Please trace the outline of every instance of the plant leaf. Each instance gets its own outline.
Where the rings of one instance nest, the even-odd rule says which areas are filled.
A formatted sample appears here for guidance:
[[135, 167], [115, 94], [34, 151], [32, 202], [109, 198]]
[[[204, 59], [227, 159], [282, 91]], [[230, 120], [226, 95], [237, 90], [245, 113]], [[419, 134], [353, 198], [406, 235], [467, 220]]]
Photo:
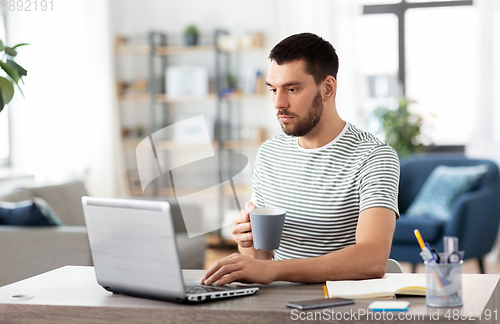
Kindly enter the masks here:
[[2, 40], [0, 40], [0, 52], [3, 52], [5, 50], [5, 46]]
[[0, 77], [0, 89], [2, 93], [2, 102], [5, 104], [9, 103], [12, 99], [14, 95], [14, 87], [11, 80], [8, 79], [3, 77]]
[[4, 109], [5, 105], [4, 96], [2, 91], [1, 90], [0, 88], [0, 112]]
[[15, 49], [22, 46], [31, 45], [28, 43], [22, 43], [18, 44], [12, 47], [12, 49]]
[[18, 83], [19, 77], [18, 71], [14, 69], [1, 60], [0, 62], [0, 68], [1, 68], [13, 79], [16, 84]]
[[17, 51], [14, 48], [6, 46], [5, 49], [5, 53], [10, 56], [13, 57], [15, 57], [17, 55]]
[[26, 70], [16, 62], [14, 60], [8, 59], [7, 58], [6, 64], [17, 71], [20, 78], [27, 75], [27, 70]]
[[16, 85], [18, 89], [23, 97], [24, 98], [25, 98], [24, 94], [21, 88], [17, 82]]

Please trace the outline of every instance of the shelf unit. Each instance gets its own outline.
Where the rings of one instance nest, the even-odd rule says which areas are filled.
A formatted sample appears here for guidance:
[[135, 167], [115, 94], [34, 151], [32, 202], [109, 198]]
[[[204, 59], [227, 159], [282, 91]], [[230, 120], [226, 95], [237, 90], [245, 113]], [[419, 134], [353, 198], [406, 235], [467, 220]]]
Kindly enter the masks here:
[[[223, 92], [225, 85], [224, 77], [231, 69], [231, 56], [236, 52], [241, 52], [245, 50], [228, 51], [221, 49], [217, 42], [219, 37], [228, 33], [218, 29], [214, 34], [213, 45], [180, 46], [167, 46], [167, 34], [159, 32], [149, 32], [147, 44], [129, 44], [125, 38], [117, 36], [115, 50], [117, 60], [121, 57], [130, 57], [147, 58], [148, 64], [147, 82], [132, 92], [117, 76], [117, 89], [120, 106], [132, 103], [141, 114], [149, 114], [149, 121], [145, 133], [129, 136], [130, 131], [122, 130], [124, 150], [131, 156], [137, 146], [143, 139], [173, 122], [172, 112], [176, 110], [176, 105], [197, 104], [202, 104], [215, 111], [214, 139], [212, 143], [213, 150], [220, 154], [224, 151], [242, 150], [250, 148], [257, 149], [264, 140], [262, 129], [256, 132], [253, 140], [235, 138], [230, 130], [232, 124], [234, 105], [237, 101], [263, 97], [263, 94], [249, 94], [241, 91]], [[197, 55], [205, 56], [210, 55], [215, 57], [212, 68], [215, 67], [215, 79], [209, 93], [203, 96], [179, 96], [171, 97], [165, 94], [165, 70], [168, 65], [167, 57]], [[199, 145], [181, 145], [173, 140], [156, 141], [156, 149], [167, 155], [178, 150], [198, 150], [210, 147]], [[132, 195], [143, 196], [137, 171], [129, 160], [127, 164], [130, 191]], [[219, 207], [218, 214], [223, 215], [224, 197], [232, 195], [233, 188], [222, 187], [216, 198]], [[163, 187], [158, 187], [154, 195], [162, 197], [170, 197], [175, 196], [171, 188]], [[251, 189], [240, 186], [239, 191], [247, 191]], [[231, 172], [231, 170], [221, 170], [221, 172]], [[161, 78], [157, 77], [159, 71]]]

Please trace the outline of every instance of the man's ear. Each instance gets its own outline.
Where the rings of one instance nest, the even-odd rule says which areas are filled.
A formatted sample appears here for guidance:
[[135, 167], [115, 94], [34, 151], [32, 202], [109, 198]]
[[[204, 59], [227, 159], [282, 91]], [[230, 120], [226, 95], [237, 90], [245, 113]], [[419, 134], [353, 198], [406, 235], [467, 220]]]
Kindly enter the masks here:
[[336, 80], [332, 75], [331, 77], [330, 75], [325, 78], [323, 82], [324, 94], [324, 100], [327, 101], [332, 98], [335, 98], [335, 96], [337, 88], [337, 84]]

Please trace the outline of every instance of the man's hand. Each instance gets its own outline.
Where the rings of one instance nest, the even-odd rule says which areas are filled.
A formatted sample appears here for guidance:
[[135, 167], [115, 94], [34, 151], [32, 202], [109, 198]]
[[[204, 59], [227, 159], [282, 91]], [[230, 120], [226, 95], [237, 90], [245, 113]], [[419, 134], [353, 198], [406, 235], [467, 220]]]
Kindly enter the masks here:
[[253, 238], [251, 230], [251, 226], [249, 214], [250, 210], [256, 207], [251, 201], [247, 201], [245, 205], [245, 209], [240, 211], [233, 219], [233, 223], [231, 231], [233, 235], [234, 240], [237, 242], [238, 246], [244, 248], [248, 248], [253, 247]]
[[268, 260], [272, 259], [273, 251], [268, 251], [256, 250], [253, 246], [253, 235], [251, 231], [251, 225], [250, 220], [249, 211], [256, 207], [251, 201], [247, 201], [245, 205], [245, 209], [239, 212], [233, 219], [233, 225], [231, 231], [233, 235], [234, 240], [237, 242], [240, 253], [246, 256], [262, 260]]
[[236, 281], [248, 283], [253, 283], [268, 284], [274, 281], [273, 272], [271, 266], [274, 261], [259, 260], [239, 254], [235, 253], [227, 257], [217, 261], [214, 264], [201, 279], [201, 284], [210, 285], [214, 283], [217, 285], [224, 285]]

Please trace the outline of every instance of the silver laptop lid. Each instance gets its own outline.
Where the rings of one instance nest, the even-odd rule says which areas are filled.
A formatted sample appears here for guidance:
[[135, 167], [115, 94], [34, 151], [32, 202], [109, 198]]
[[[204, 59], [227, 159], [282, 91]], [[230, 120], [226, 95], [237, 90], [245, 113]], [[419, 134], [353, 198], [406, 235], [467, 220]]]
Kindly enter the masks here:
[[185, 299], [184, 285], [169, 202], [106, 198], [97, 198], [84, 196], [82, 201], [96, 275], [98, 283], [111, 291], [163, 298]]

